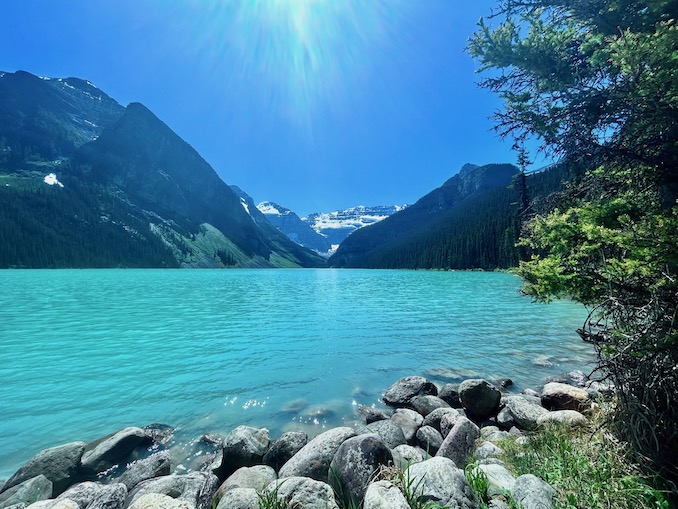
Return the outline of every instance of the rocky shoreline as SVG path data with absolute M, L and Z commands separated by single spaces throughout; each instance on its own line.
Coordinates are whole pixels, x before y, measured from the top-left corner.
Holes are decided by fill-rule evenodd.
M 129 427 L 88 443 L 75 442 L 40 451 L 5 482 L 0 481 L 0 509 L 229 509 L 288 508 L 331 509 L 359 507 L 366 509 L 413 509 L 428 502 L 442 507 L 471 509 L 481 507 L 463 469 L 471 463 L 471 475 L 484 474 L 489 483 L 490 508 L 509 507 L 510 500 L 525 509 L 553 507 L 554 490 L 532 474 L 515 478 L 499 459 L 502 441 L 510 437 L 524 441 L 524 433 L 553 422 L 569 426 L 585 425 L 598 397 L 610 387 L 589 380 L 579 371 L 546 384 L 538 391 L 529 389 L 514 395 L 500 390 L 511 383 L 507 378 L 496 385 L 482 379 L 468 379 L 457 385 L 438 386 L 422 376 L 403 377 L 386 390 L 382 398 L 388 409 L 358 406 L 365 424 L 333 428 L 309 440 L 306 432 L 287 432 L 272 441 L 267 429 L 240 425 L 225 436 L 209 434 L 198 438 L 205 447 L 195 455 L 189 466 L 172 464 L 171 451 L 172 428 L 164 425 Z

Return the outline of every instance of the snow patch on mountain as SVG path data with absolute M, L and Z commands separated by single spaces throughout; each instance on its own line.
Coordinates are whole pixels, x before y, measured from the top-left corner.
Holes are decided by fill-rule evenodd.
M 279 216 L 290 215 L 292 211 L 281 206 L 269 201 L 265 201 L 258 204 L 257 207 L 259 211 L 266 215 L 275 215 Z
M 242 197 L 240 197 L 240 200 L 241 204 L 246 212 L 251 216 L 250 210 L 246 200 Z
M 46 175 L 43 180 L 45 184 L 52 186 L 57 185 L 62 188 L 65 186 L 57 179 L 57 177 L 55 173 L 51 173 L 47 175 Z
M 348 229 L 352 231 L 375 223 L 381 221 L 394 213 L 404 209 L 407 205 L 383 206 L 379 206 L 369 207 L 361 205 L 344 210 L 325 213 L 314 213 L 302 219 L 316 231 L 321 234 L 327 230 L 338 229 Z

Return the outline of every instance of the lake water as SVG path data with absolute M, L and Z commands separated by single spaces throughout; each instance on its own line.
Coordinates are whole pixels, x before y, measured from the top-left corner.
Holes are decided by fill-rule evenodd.
M 240 423 L 269 428 L 273 439 L 286 430 L 301 429 L 313 434 L 355 419 L 355 404 L 379 404 L 382 392 L 400 377 L 415 374 L 425 375 L 440 384 L 466 377 L 513 378 L 517 390 L 538 385 L 543 378 L 575 369 L 589 369 L 594 353 L 574 332 L 586 316 L 584 308 L 567 301 L 536 305 L 519 294 L 520 279 L 508 274 L 473 272 L 326 270 L 88 270 L 0 271 L 0 478 L 9 476 L 38 450 L 76 440 L 88 441 L 126 426 L 159 422 L 176 426 L 178 440 L 193 438 L 207 432 L 225 433 Z

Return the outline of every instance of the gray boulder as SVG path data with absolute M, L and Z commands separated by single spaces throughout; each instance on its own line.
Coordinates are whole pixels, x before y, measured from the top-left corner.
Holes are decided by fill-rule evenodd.
M 388 388 L 383 397 L 384 402 L 393 406 L 405 406 L 409 404 L 412 399 L 417 396 L 428 395 L 438 395 L 437 387 L 431 382 L 425 378 L 420 376 L 410 376 L 402 378 Z
M 356 435 L 355 431 L 351 428 L 347 427 L 339 427 L 327 431 L 314 438 L 287 462 L 281 468 L 279 472 L 279 478 L 292 477 L 309 477 L 316 480 L 326 481 L 328 477 L 330 464 L 336 452 L 344 441 Z
M 554 489 L 547 483 L 532 474 L 526 474 L 517 478 L 511 493 L 518 506 L 524 509 L 551 509 L 555 506 L 553 500 L 556 493 Z
M 488 491 L 488 495 L 492 497 L 503 494 L 505 491 L 511 492 L 514 486 L 516 480 L 514 476 L 507 470 L 505 466 L 498 464 L 480 464 L 477 468 L 484 473 L 487 478 L 489 484 Z
M 224 481 L 218 489 L 213 498 L 213 502 L 220 503 L 220 501 L 227 492 L 237 488 L 244 488 L 253 489 L 260 492 L 272 482 L 277 479 L 277 475 L 275 471 L 272 467 L 265 465 L 260 465 L 251 467 L 242 467 L 236 471 Z
M 507 407 L 503 407 L 497 415 L 497 422 L 499 426 L 503 429 L 509 429 L 513 427 L 517 424 L 514 419 L 512 414 Z
M 119 476 L 112 478 L 114 480 L 125 485 L 130 492 L 138 483 L 146 480 L 161 476 L 169 475 L 171 470 L 170 455 L 169 451 L 161 451 L 146 458 L 141 459 L 128 464 L 127 468 Z
M 14 505 L 19 504 L 26 506 L 36 501 L 50 499 L 53 494 L 53 484 L 48 478 L 41 474 L 12 487 L 0 494 L 0 509 L 8 508 Z
M 465 466 L 467 459 L 473 450 L 476 441 L 480 436 L 480 429 L 472 422 L 468 418 L 460 417 L 441 445 L 436 455 L 438 457 L 444 457 L 453 461 L 455 465 L 461 467 Z
M 453 408 L 461 408 L 462 406 L 458 391 L 459 386 L 454 384 L 446 384 L 439 390 L 438 397 L 440 398 L 449 404 Z
M 439 397 L 431 395 L 424 395 L 422 396 L 417 396 L 411 399 L 410 404 L 414 410 L 423 416 L 426 416 L 436 409 L 443 408 L 450 408 L 450 405 Z
M 414 443 L 416 435 L 416 432 L 423 423 L 424 417 L 413 410 L 402 408 L 398 408 L 391 417 L 390 420 L 399 427 L 401 428 L 405 438 L 408 443 Z
M 372 406 L 359 405 L 357 408 L 357 412 L 363 416 L 366 424 L 370 424 L 377 421 L 389 419 L 390 415 L 383 410 Z
M 264 428 L 260 429 L 248 426 L 238 426 L 229 433 L 223 440 L 223 457 L 221 465 L 213 471 L 220 479 L 224 479 L 243 466 L 250 466 L 261 464 L 266 453 L 270 445 L 270 438 L 268 429 Z
M 411 465 L 404 474 L 414 488 L 420 502 L 436 503 L 451 509 L 478 509 L 479 505 L 473 492 L 462 470 L 456 467 L 452 460 L 442 457 L 436 457 Z
M 562 383 L 552 382 L 546 384 L 542 391 L 541 398 L 541 402 L 544 407 L 550 410 L 575 410 L 581 412 L 591 409 L 592 401 L 588 392 L 583 389 Z
M 522 396 L 512 396 L 505 399 L 506 406 L 504 410 L 507 410 L 518 427 L 525 430 L 533 430 L 537 428 L 537 422 L 540 417 L 549 411 L 539 405 L 531 403 Z
M 43 475 L 53 483 L 53 495 L 56 496 L 60 494 L 75 482 L 81 458 L 86 446 L 85 442 L 73 442 L 41 451 L 20 468 L 12 477 L 5 482 L 1 491 L 5 491 L 12 487 L 22 483 L 39 475 Z
M 68 500 L 76 503 L 79 509 L 120 509 L 124 506 L 126 498 L 128 494 L 126 487 L 122 484 L 118 483 L 106 485 L 93 482 L 88 481 L 71 486 L 55 500 L 59 502 Z
M 135 501 L 135 503 L 130 506 L 130 509 L 195 509 L 193 505 L 189 502 L 172 498 L 166 495 L 157 493 L 149 493 L 144 495 Z
M 365 494 L 363 505 L 363 509 L 411 509 L 403 494 L 398 487 L 388 481 L 377 481 L 369 485 Z
M 308 437 L 306 433 L 302 432 L 285 432 L 278 439 L 273 442 L 263 458 L 263 463 L 270 466 L 277 471 L 308 443 Z
M 443 441 L 443 438 L 439 431 L 430 426 L 421 426 L 416 433 L 416 437 L 418 445 L 432 456 L 436 454 Z
M 504 451 L 499 447 L 491 442 L 486 441 L 476 448 L 474 453 L 474 457 L 479 461 L 484 460 L 491 458 L 497 458 L 501 456 Z
M 498 414 L 501 397 L 500 391 L 494 386 L 485 380 L 481 379 L 470 379 L 462 382 L 459 386 L 459 396 L 463 407 L 476 419 L 483 420 Z
M 79 509 L 77 503 L 69 499 L 57 499 L 51 500 L 39 501 L 27 507 L 31 509 Z
M 260 505 L 260 497 L 256 489 L 250 488 L 235 488 L 225 493 L 217 506 L 217 509 L 259 509 Z
M 443 415 L 441 419 L 440 424 L 441 436 L 446 437 L 447 436 L 456 423 L 462 416 L 460 413 L 448 413 Z
M 335 454 L 330 466 L 329 483 L 347 506 L 352 502 L 360 504 L 363 499 L 369 482 L 380 466 L 388 466 L 393 460 L 390 450 L 379 436 L 374 434 L 365 434 L 350 438 L 343 442 Z
M 290 508 L 317 509 L 338 509 L 332 489 L 329 485 L 323 482 L 305 477 L 292 476 L 274 482 L 266 488 L 265 492 L 269 494 L 275 493 L 276 499 L 284 504 L 284 507 Z
M 86 478 L 94 478 L 97 474 L 117 465 L 126 463 L 137 449 L 145 449 L 152 444 L 152 438 L 142 429 L 138 427 L 128 427 L 94 441 L 87 445 L 81 458 L 81 469 L 82 475 Z
M 215 475 L 204 472 L 192 472 L 184 475 L 173 474 L 144 481 L 138 484 L 129 494 L 125 503 L 125 507 L 129 507 L 139 498 L 148 493 L 159 493 L 188 502 L 193 505 L 196 509 L 210 509 L 213 496 L 217 489 L 219 484 L 219 480 Z
M 174 435 L 174 428 L 168 425 L 159 423 L 154 423 L 142 427 L 148 436 L 150 436 L 154 444 L 162 445 L 166 445 L 173 439 Z
M 448 408 L 440 408 L 433 410 L 430 414 L 426 415 L 422 424 L 424 426 L 431 426 L 441 432 L 441 420 L 444 415 L 447 414 L 459 415 L 458 411 L 455 409 L 447 407 Z
M 407 445 L 400 445 L 392 449 L 393 462 L 396 467 L 402 470 L 406 469 L 409 465 L 423 461 L 429 457 L 423 449 Z
M 539 417 L 537 421 L 537 425 L 541 426 L 549 424 L 556 424 L 569 427 L 576 427 L 588 425 L 588 419 L 582 414 L 574 410 L 558 410 L 560 411 L 547 412 Z
M 387 420 L 377 421 L 370 424 L 361 429 L 366 433 L 374 433 L 380 436 L 389 448 L 392 449 L 396 447 L 408 443 L 400 426 L 389 419 Z

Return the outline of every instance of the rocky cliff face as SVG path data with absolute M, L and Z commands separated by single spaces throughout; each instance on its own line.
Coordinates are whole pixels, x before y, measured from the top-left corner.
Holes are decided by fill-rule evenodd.
M 350 234 L 359 229 L 376 223 L 385 219 L 398 211 L 402 210 L 407 206 L 361 206 L 363 205 L 343 210 L 324 213 L 314 213 L 301 219 L 306 223 L 314 230 L 318 233 L 326 237 L 331 244 L 336 247 L 344 241 Z
M 124 108 L 89 82 L 75 78 L 61 79 L 41 78 L 24 72 L 0 73 L 0 176 L 4 183 L 0 211 L 0 236 L 17 249 L 0 253 L 1 266 L 258 266 L 318 266 L 324 263 L 323 259 L 286 239 L 262 217 L 255 218 L 243 207 L 242 201 L 199 154 L 143 105 L 135 102 Z M 48 190 L 46 184 L 59 182 Z
M 324 235 L 314 230 L 308 223 L 304 221 L 294 212 L 273 202 L 267 201 L 257 205 L 258 210 L 265 215 L 268 220 L 293 241 L 303 246 L 313 250 L 323 255 L 328 253 L 332 247 L 328 238 Z

